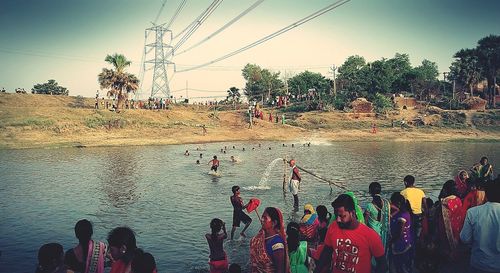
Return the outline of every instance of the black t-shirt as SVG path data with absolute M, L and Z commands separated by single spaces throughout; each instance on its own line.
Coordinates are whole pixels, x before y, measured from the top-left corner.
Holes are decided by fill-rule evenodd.
M 85 264 L 82 262 L 78 261 L 73 248 L 72 248 L 68 250 L 65 255 L 65 264 L 67 265 L 68 269 L 72 270 L 76 272 L 85 272 Z

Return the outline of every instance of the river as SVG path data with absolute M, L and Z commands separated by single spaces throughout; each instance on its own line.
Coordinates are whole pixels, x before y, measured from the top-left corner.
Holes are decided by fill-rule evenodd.
M 269 205 L 281 208 L 287 221 L 301 217 L 292 212 L 292 195 L 282 193 L 283 162 L 277 159 L 272 169 L 269 165 L 273 160 L 284 157 L 297 159 L 297 165 L 320 176 L 345 185 L 352 190 L 366 191 L 370 182 L 379 181 L 386 196 L 403 188 L 402 178 L 409 173 L 416 177 L 416 185 L 435 199 L 443 183 L 463 168 L 468 169 L 483 156 L 488 156 L 498 174 L 500 143 L 416 142 L 313 142 L 310 146 L 298 143 L 266 142 L 245 142 L 232 142 L 165 146 L 11 150 L 0 150 L 0 212 L 0 272 L 34 272 L 38 248 L 44 243 L 60 242 L 66 251 L 77 243 L 73 228 L 78 219 L 88 218 L 94 225 L 94 238 L 105 241 L 108 232 L 116 226 L 130 226 L 136 233 L 138 246 L 155 256 L 159 272 L 207 272 L 208 246 L 204 236 L 209 230 L 209 221 L 216 216 L 226 221 L 230 233 L 232 218 L 232 209 L 229 199 L 232 185 L 241 185 L 241 197 L 246 202 L 251 196 L 262 200 L 260 211 Z M 330 203 L 342 191 L 334 186 L 331 194 L 329 185 L 304 172 L 300 198 L 301 207 L 307 201 L 315 205 L 324 204 L 331 211 Z M 248 262 L 249 239 L 242 239 L 237 235 L 235 240 L 224 243 L 230 262 L 236 262 L 245 267 Z M 209 175 L 208 161 L 216 154 L 221 162 L 220 177 Z M 260 227 L 256 215 L 252 213 L 253 222 L 246 234 L 254 236 Z M 230 155 L 239 159 L 240 163 L 231 163 Z M 361 204 L 366 203 L 367 194 L 360 197 Z M 189 156 L 184 155 L 185 150 L 191 151 Z M 220 151 L 226 146 L 226 153 Z

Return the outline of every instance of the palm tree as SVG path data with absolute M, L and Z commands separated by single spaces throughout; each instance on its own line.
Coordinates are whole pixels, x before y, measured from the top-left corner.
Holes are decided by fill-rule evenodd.
M 135 75 L 125 72 L 125 68 L 132 63 L 126 59 L 124 55 L 115 53 L 114 55 L 106 55 L 105 61 L 113 65 L 114 69 L 103 68 L 102 72 L 98 76 L 98 81 L 102 89 L 109 89 L 108 94 L 116 96 L 118 100 L 116 107 L 116 111 L 119 112 L 119 109 L 122 108 L 123 103 L 127 97 L 128 93 L 137 91 L 139 87 L 139 80 Z
M 235 104 L 237 100 L 238 102 L 241 96 L 241 95 L 238 88 L 234 87 L 231 87 L 227 92 L 228 94 L 227 99 L 231 98 L 233 103 L 233 107 L 235 108 Z

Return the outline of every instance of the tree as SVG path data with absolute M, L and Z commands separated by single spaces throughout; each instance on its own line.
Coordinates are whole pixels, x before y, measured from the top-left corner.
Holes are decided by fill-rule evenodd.
M 293 94 L 298 95 L 306 93 L 310 89 L 315 89 L 318 94 L 323 96 L 329 94 L 330 86 L 329 80 L 325 77 L 319 73 L 316 73 L 308 71 L 303 72 L 298 74 L 288 80 L 289 91 Z
M 408 54 L 404 54 L 396 53 L 392 59 L 388 59 L 387 64 L 390 68 L 391 72 L 394 77 L 391 87 L 392 91 L 400 92 L 401 91 L 408 90 L 409 86 L 408 82 L 405 78 L 406 74 L 410 72 L 412 68 Z
M 240 95 L 239 89 L 235 87 L 232 87 L 228 90 L 227 91 L 228 95 L 227 95 L 226 99 L 232 101 L 234 107 L 235 107 L 235 103 L 240 101 L 241 93 Z
M 448 77 L 450 79 L 454 79 L 469 89 L 471 96 L 473 96 L 473 87 L 482 80 L 482 69 L 479 60 L 478 53 L 476 49 L 462 49 L 453 55 L 456 59 L 450 67 L 450 73 Z
M 113 65 L 114 69 L 103 68 L 102 72 L 98 76 L 98 81 L 102 89 L 109 89 L 108 94 L 116 96 L 118 100 L 116 107 L 116 111 L 119 112 L 119 110 L 122 106 L 129 93 L 134 93 L 138 90 L 139 86 L 139 81 L 135 75 L 125 72 L 125 68 L 129 66 L 132 63 L 126 59 L 124 55 L 114 53 L 114 55 L 106 55 L 105 61 Z
M 432 94 L 436 95 L 439 91 L 439 85 L 437 80 L 437 76 L 439 75 L 437 64 L 434 62 L 424 59 L 421 64 L 421 65 L 410 70 L 405 76 L 409 83 L 412 93 L 416 95 L 419 99 L 424 100 L 428 99 Z
M 495 94 L 496 77 L 499 75 L 500 65 L 500 36 L 492 35 L 483 38 L 478 41 L 478 45 L 476 51 L 478 58 L 480 64 L 484 73 L 484 75 L 488 83 L 488 87 L 489 101 L 490 107 L 493 106 L 493 98 Z
M 35 86 L 32 89 L 32 93 L 35 94 L 40 94 L 59 95 L 63 95 L 67 96 L 69 93 L 68 89 L 64 87 L 58 85 L 58 84 L 55 80 L 51 79 L 46 83 L 33 85 Z
M 265 92 L 265 88 L 262 79 L 262 70 L 259 65 L 253 64 L 247 64 L 242 70 L 242 75 L 246 81 L 244 93 L 248 98 L 249 100 L 258 99 Z
M 354 56 L 349 56 L 346 60 L 338 69 L 338 75 L 337 77 L 340 89 L 349 91 L 349 93 L 355 93 L 361 91 L 366 88 L 360 84 L 360 72 L 362 68 L 366 66 L 366 62 L 364 58 L 355 54 Z M 353 96 L 356 97 L 356 95 Z
M 377 113 L 382 113 L 386 114 L 388 110 L 392 109 L 393 108 L 393 104 L 391 100 L 389 98 L 382 94 L 378 93 L 375 93 L 373 101 L 374 107 Z

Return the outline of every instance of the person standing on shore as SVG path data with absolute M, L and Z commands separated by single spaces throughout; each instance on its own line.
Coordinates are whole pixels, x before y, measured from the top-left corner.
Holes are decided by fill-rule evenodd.
M 289 184 L 289 189 L 293 196 L 294 200 L 294 211 L 298 211 L 299 204 L 298 193 L 300 185 L 301 180 L 301 176 L 298 168 L 295 163 L 296 163 L 294 159 L 290 160 L 289 165 L 291 168 L 291 172 Z
M 243 201 L 241 197 L 240 196 L 240 187 L 236 185 L 232 187 L 232 190 L 233 194 L 230 198 L 231 203 L 233 207 L 233 223 L 231 233 L 231 240 L 233 240 L 236 228 L 240 226 L 240 222 L 244 222 L 245 226 L 239 236 L 246 237 L 245 232 L 253 220 L 246 214 L 242 211 L 249 205 L 243 205 Z

